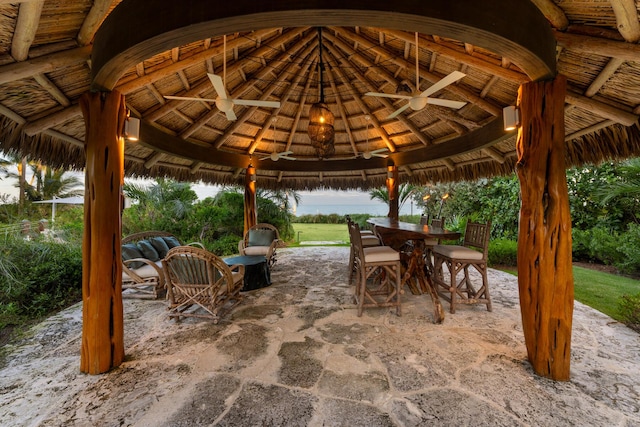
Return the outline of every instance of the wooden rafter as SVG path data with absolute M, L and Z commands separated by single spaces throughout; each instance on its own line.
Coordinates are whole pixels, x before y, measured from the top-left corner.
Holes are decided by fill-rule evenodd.
M 40 19 L 41 12 L 44 4 L 44 0 L 35 0 L 26 2 L 20 4 L 18 17 L 11 47 L 11 56 L 17 61 L 23 61 L 27 59 L 29 51 L 35 37 Z

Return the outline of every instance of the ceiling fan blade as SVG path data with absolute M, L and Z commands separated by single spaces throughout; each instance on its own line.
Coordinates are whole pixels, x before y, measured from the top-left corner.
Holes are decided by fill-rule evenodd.
M 374 92 L 368 92 L 363 95 L 368 96 L 384 97 L 388 98 L 405 99 L 411 99 L 411 96 L 395 94 L 380 93 Z
M 273 108 L 280 108 L 280 102 L 274 101 L 251 100 L 233 99 L 234 104 L 238 105 L 253 106 Z
M 383 158 L 387 158 L 388 156 L 388 154 L 374 153 L 372 151 L 372 156 Z
M 290 154 L 293 154 L 293 151 L 283 151 L 285 152 L 281 152 L 280 154 L 281 158 L 282 156 L 286 156 Z
M 372 150 L 371 153 L 374 154 L 381 153 L 388 150 L 388 148 L 384 147 L 385 148 L 375 149 L 377 150 Z
M 467 102 L 456 101 L 444 99 L 434 98 L 427 98 L 427 103 L 430 104 L 434 105 L 438 105 L 455 109 L 459 109 L 463 107 L 463 106 L 467 104 Z
M 207 73 L 208 76 L 215 90 L 219 97 L 223 99 L 227 99 L 228 97 L 224 84 L 221 77 L 217 75 L 209 73 Z
M 280 155 L 280 158 L 288 160 L 297 160 L 295 159 L 297 158 L 293 157 L 286 155 Z
M 462 78 L 466 76 L 466 74 L 458 71 L 454 71 L 443 78 L 428 88 L 423 92 L 419 96 L 423 97 L 428 96 L 438 91 Z
M 189 97 L 171 96 L 165 95 L 164 98 L 172 100 L 194 101 L 213 102 L 215 102 L 215 99 L 210 99 L 194 97 Z
M 230 109 L 225 112 L 226 116 L 229 121 L 233 121 L 237 120 L 237 117 L 234 112 L 233 109 Z
M 393 113 L 386 117 L 386 119 L 390 119 L 394 118 L 407 109 L 410 105 L 408 102 L 407 104 L 393 112 Z

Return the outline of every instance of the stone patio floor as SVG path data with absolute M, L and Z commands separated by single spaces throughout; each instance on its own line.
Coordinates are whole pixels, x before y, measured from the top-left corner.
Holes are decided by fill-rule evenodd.
M 485 306 L 463 306 L 450 315 L 445 301 L 446 317 L 443 324 L 432 324 L 432 304 L 427 295 L 416 296 L 405 290 L 402 317 L 387 309 L 369 309 L 358 319 L 347 279 L 348 247 L 306 247 L 280 250 L 270 287 L 245 293 L 245 300 L 218 325 L 202 320 L 169 321 L 164 301 L 125 300 L 125 363 L 106 374 L 94 376 L 80 374 L 81 308 L 79 304 L 41 323 L 11 349 L 0 372 L 0 426 L 463 426 L 640 426 L 640 334 L 588 307 L 576 302 L 573 327 L 571 381 L 558 383 L 535 375 L 526 359 L 515 276 L 495 270 L 489 270 L 494 312 L 487 312 Z

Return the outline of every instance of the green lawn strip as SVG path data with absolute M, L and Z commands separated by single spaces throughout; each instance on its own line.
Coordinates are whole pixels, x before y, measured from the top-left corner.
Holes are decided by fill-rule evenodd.
M 583 268 L 579 267 L 573 267 L 574 279 L 574 287 L 575 299 L 617 320 L 622 321 L 619 311 L 619 306 L 620 300 L 623 295 L 637 295 L 640 291 L 640 281 L 620 276 Z
M 307 242 L 313 241 L 330 242 L 344 242 L 346 245 L 349 241 L 348 230 L 346 224 L 325 224 L 303 223 L 293 223 L 294 233 L 294 242 Z

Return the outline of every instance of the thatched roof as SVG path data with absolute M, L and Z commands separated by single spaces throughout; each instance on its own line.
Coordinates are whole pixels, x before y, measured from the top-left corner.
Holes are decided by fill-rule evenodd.
M 569 165 L 632 157 L 640 154 L 638 119 L 640 100 L 640 26 L 634 0 L 538 0 L 429 2 L 393 1 L 258 2 L 237 0 L 225 6 L 207 1 L 34 0 L 17 3 L 0 0 L 0 149 L 28 154 L 51 165 L 77 169 L 84 167 L 84 121 L 77 101 L 89 88 L 121 91 L 133 115 L 142 118 L 142 142 L 125 146 L 125 172 L 131 176 L 169 176 L 182 180 L 227 184 L 243 182 L 245 166 L 251 162 L 257 168 L 259 185 L 268 188 L 366 188 L 384 185 L 387 164 L 398 165 L 401 180 L 420 183 L 468 179 L 510 173 L 516 163 L 515 134 L 501 131 L 502 107 L 515 104 L 519 85 L 527 81 L 548 78 L 557 72 L 568 77 L 565 118 Z M 387 117 L 407 101 L 365 95 L 368 91 L 394 94 L 404 86 L 415 92 L 417 58 L 420 92 L 455 70 L 466 76 L 432 96 L 467 103 L 459 110 L 431 104 L 420 110 L 408 109 L 395 117 Z M 319 101 L 321 79 L 324 99 L 335 116 L 335 154 L 320 161 L 307 133 L 310 105 Z M 226 74 L 225 87 L 232 98 L 281 102 L 280 109 L 235 105 L 236 121 L 231 121 L 210 102 L 167 100 L 166 95 L 209 98 L 218 96 L 205 73 Z M 266 160 L 272 152 L 292 151 L 295 160 Z M 363 158 L 363 153 L 385 148 L 388 157 Z M 282 13 L 288 3 L 298 3 L 301 13 Z M 178 22 L 186 10 L 196 22 Z M 325 69 L 320 79 L 320 58 Z M 447 20 L 454 15 L 456 26 Z

